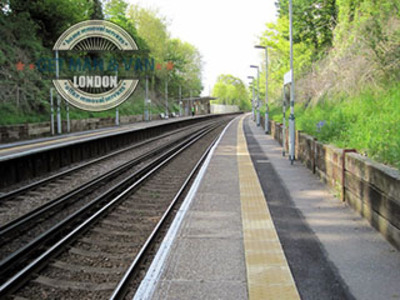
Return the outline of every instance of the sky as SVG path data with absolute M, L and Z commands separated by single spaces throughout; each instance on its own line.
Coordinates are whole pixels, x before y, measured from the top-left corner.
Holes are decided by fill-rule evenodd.
M 173 38 L 179 38 L 194 45 L 201 53 L 203 60 L 203 66 L 202 79 L 204 88 L 202 95 L 209 95 L 219 74 L 231 74 L 243 80 L 246 85 L 249 81 L 246 77 L 250 75 L 256 76 L 256 69 L 249 69 L 251 64 L 261 64 L 264 51 L 254 48 L 266 27 L 265 23 L 276 21 L 276 9 L 274 4 L 275 0 L 249 0 L 245 1 L 213 0 L 130 0 L 129 2 L 147 8 L 158 8 L 160 15 L 165 16 L 169 23 L 168 29 Z

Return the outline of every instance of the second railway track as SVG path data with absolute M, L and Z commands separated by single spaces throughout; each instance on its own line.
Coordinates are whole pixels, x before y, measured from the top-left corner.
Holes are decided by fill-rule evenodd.
M 25 184 L 19 184 L 1 190 L 0 199 L 0 226 L 10 222 L 22 215 L 38 207 L 79 187 L 86 183 L 92 182 L 94 178 L 107 173 L 138 156 L 147 153 L 151 150 L 183 137 L 189 133 L 203 127 L 204 123 L 192 125 L 166 133 L 160 136 L 154 137 L 113 152 L 108 154 L 71 167 L 38 180 L 33 180 Z

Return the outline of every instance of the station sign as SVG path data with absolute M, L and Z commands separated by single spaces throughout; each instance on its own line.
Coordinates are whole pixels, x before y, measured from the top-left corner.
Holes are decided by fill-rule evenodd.
M 284 85 L 290 84 L 292 81 L 292 72 L 291 71 L 287 72 L 284 76 Z

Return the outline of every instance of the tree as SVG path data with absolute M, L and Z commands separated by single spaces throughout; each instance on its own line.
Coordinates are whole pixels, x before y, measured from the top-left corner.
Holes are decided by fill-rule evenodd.
M 181 86 L 183 97 L 188 97 L 191 90 L 193 94 L 200 94 L 202 87 L 201 79 L 202 61 L 200 53 L 196 48 L 196 47 L 187 42 L 183 42 L 179 39 L 172 39 L 168 41 L 167 48 L 167 52 L 165 57 L 165 61 L 172 62 L 174 66 L 170 73 L 172 91 L 175 93 L 175 97 L 177 98 L 178 86 Z
M 170 35 L 167 30 L 167 26 L 165 18 L 159 16 L 158 11 L 149 9 L 142 8 L 137 5 L 133 5 L 128 8 L 127 12 L 127 16 L 129 20 L 133 25 L 136 29 L 138 34 L 146 43 L 150 51 L 152 56 L 155 60 L 160 62 L 165 61 L 165 57 L 167 49 L 167 45 Z
M 102 4 L 100 0 L 92 0 L 92 8 L 91 10 L 90 19 L 95 20 L 100 20 L 104 19 L 104 16 L 102 8 Z
M 218 98 L 215 103 L 227 105 L 239 105 L 240 109 L 245 111 L 250 109 L 251 105 L 247 91 L 245 86 L 241 79 L 229 74 L 223 74 L 217 77 L 217 81 L 213 88 L 212 96 Z
M 319 58 L 332 46 L 333 40 L 333 30 L 337 23 L 338 8 L 337 10 L 336 0 L 298 0 L 293 2 L 293 23 L 294 31 L 293 35 L 295 43 L 304 43 L 313 48 L 314 56 L 314 60 Z M 278 0 L 276 3 L 280 18 L 288 19 L 289 17 L 288 5 L 289 0 Z
M 127 16 L 128 5 L 126 1 L 122 0 L 109 0 L 105 6 L 105 18 L 110 21 L 124 28 L 127 32 L 131 34 L 137 44 L 138 48 L 141 50 L 148 50 L 148 45 L 142 37 L 138 32 L 135 24 L 132 19 Z
M 260 45 L 268 46 L 269 50 L 269 97 L 272 99 L 280 99 L 282 88 L 284 74 L 290 70 L 290 58 L 289 54 L 290 50 L 289 35 L 289 19 L 285 16 L 279 17 L 276 23 L 267 23 L 266 28 L 260 39 Z M 312 48 L 305 43 L 299 41 L 298 43 L 294 43 L 294 67 L 296 76 L 307 71 L 312 64 L 313 52 Z M 263 69 L 260 75 L 260 90 L 261 98 L 263 98 L 265 94 L 265 70 Z M 265 63 L 262 63 L 262 67 L 264 68 Z
M 34 1 L 18 0 L 9 0 L 9 6 L 12 16 L 25 18 L 26 17 L 33 21 L 37 29 L 36 31 L 36 35 L 43 43 L 45 47 L 51 48 L 63 31 L 77 22 L 85 20 L 89 18 L 89 14 L 92 9 L 93 2 L 85 0 L 60 0 L 56 1 L 52 0 L 38 0 Z
M 202 64 L 200 52 L 192 45 L 177 39 L 171 39 L 170 34 L 167 29 L 167 23 L 165 18 L 159 15 L 159 11 L 155 10 L 142 8 L 137 5 L 132 5 L 128 10 L 127 16 L 137 29 L 138 34 L 146 43 L 150 52 L 150 56 L 159 64 L 162 70 L 157 70 L 153 76 L 152 85 L 154 90 L 159 87 L 159 94 L 164 94 L 163 86 L 168 79 L 169 93 L 171 98 L 177 98 L 179 84 L 182 88 L 182 95 L 186 98 L 191 90 L 195 94 L 200 94 L 202 89 L 201 78 L 201 68 Z M 167 63 L 171 68 L 169 71 L 166 67 Z

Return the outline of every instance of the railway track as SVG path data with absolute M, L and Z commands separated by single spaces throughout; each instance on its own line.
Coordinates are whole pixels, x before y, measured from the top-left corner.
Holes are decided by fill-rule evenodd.
M 172 147 L 177 143 L 181 142 L 189 136 L 198 131 L 198 126 L 179 133 L 172 139 L 168 136 L 168 143 L 160 146 L 160 144 L 167 142 L 164 138 L 146 152 L 141 149 L 141 152 L 136 151 L 129 154 L 129 159 L 116 167 L 94 178 L 56 198 L 53 199 L 15 219 L 0 227 L 0 239 L 2 246 L 0 246 L 0 281 L 5 273 L 9 273 L 10 268 L 17 268 L 16 261 L 21 262 L 21 258 L 26 257 L 30 253 L 36 250 L 52 238 L 63 228 L 68 224 L 72 224 L 76 218 L 85 213 L 86 207 L 91 206 L 101 205 L 102 199 L 109 197 L 116 193 L 133 179 L 136 173 L 146 161 L 150 160 L 156 155 Z
M 69 191 L 76 189 L 84 183 L 91 182 L 94 178 L 106 173 L 142 154 L 174 140 L 184 136 L 189 132 L 201 128 L 202 124 L 195 124 L 187 127 L 175 130 L 154 138 L 149 139 L 144 141 L 81 164 L 76 165 L 67 169 L 24 185 L 15 186 L 0 190 L 0 227 L 14 220 L 41 205 L 63 195 Z
M 103 299 L 111 297 L 118 299 L 127 293 L 133 293 L 132 280 L 139 273 L 137 263 L 141 263 L 150 243 L 158 234 L 158 230 L 165 221 L 182 194 L 202 156 L 228 121 L 224 120 L 194 129 L 195 133 L 182 135 L 164 146 L 157 147 L 128 163 L 129 167 L 124 166 L 122 173 L 106 180 L 105 189 L 91 187 L 86 193 L 92 196 L 88 201 L 74 200 L 67 204 L 53 203 L 57 212 L 48 211 L 37 213 L 37 217 L 28 217 L 34 222 L 28 221 L 19 228 L 14 228 L 8 233 L 3 225 L 0 238 L 6 242 L 0 250 L 3 256 L 0 265 L 1 282 L 0 297 L 10 295 L 31 299 L 56 298 L 61 295 L 67 299 L 76 297 L 83 298 Z M 22 228 L 45 227 L 39 234 L 32 229 L 26 234 Z

